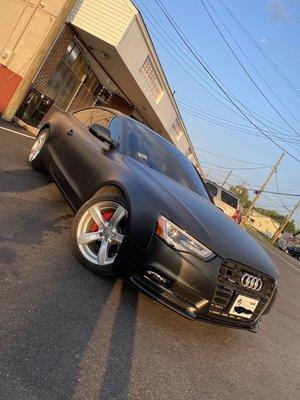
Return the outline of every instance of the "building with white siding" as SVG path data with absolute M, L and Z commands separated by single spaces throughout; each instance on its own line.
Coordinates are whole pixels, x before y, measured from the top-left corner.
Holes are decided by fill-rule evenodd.
M 17 115 L 22 120 L 31 125 L 37 126 L 46 115 L 58 109 L 71 110 L 92 105 L 105 105 L 119 110 L 146 124 L 175 144 L 200 170 L 200 165 L 156 52 L 144 22 L 139 12 L 130 0 L 78 0 L 60 33 L 51 47 Z M 6 105 L 25 73 L 35 53 L 43 43 L 43 38 L 59 14 L 64 4 L 64 0 L 7 0 L 0 16 L 0 80 L 5 82 L 0 89 L 0 112 L 4 111 Z

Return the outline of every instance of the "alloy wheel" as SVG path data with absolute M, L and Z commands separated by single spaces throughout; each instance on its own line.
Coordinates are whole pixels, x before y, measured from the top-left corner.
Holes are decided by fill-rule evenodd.
M 115 260 L 124 237 L 124 229 L 126 225 L 127 211 L 122 205 L 112 201 L 103 201 L 95 204 L 88 208 L 82 216 L 77 227 L 76 237 L 79 250 L 86 260 L 100 266 L 104 266 L 112 264 Z
M 36 139 L 30 151 L 29 156 L 29 162 L 31 162 L 36 159 L 36 158 L 40 152 L 44 145 L 46 141 L 48 134 L 47 130 L 43 132 L 41 132 Z

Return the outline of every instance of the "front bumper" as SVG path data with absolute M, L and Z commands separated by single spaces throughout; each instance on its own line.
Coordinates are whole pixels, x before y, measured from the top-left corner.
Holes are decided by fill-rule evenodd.
M 124 262 L 120 263 L 120 271 L 141 291 L 189 319 L 205 321 L 234 328 L 249 330 L 253 332 L 257 332 L 257 324 L 262 314 L 267 313 L 276 297 L 276 285 L 274 279 L 249 268 L 233 262 L 216 257 L 207 263 L 192 255 L 174 250 L 157 237 L 154 236 L 147 252 L 142 251 L 129 241 L 123 242 L 120 258 L 127 262 L 128 268 L 124 273 Z M 228 314 L 231 307 L 239 293 L 258 300 L 259 304 L 250 319 Z M 259 293 L 240 286 L 240 274 L 246 272 L 260 276 L 263 280 L 263 288 Z

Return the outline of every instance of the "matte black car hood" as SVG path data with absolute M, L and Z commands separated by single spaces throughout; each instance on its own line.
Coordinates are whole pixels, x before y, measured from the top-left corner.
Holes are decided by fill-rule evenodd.
M 232 260 L 243 264 L 258 270 L 271 276 L 277 278 L 278 274 L 274 265 L 269 257 L 259 244 L 247 233 L 238 226 L 232 219 L 227 216 L 208 200 L 172 179 L 153 169 L 129 157 L 125 157 L 124 160 L 127 165 L 132 171 L 141 184 L 143 184 L 146 190 L 151 190 L 151 196 L 158 197 L 157 204 L 161 204 L 161 208 L 160 212 L 209 248 L 216 254 L 224 259 Z

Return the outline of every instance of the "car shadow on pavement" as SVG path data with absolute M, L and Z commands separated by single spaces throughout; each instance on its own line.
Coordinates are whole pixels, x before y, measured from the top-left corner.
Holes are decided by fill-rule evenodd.
M 137 319 L 138 292 L 131 287 L 124 281 L 122 285 L 121 299 L 117 311 L 116 311 L 110 343 L 108 360 L 104 377 L 102 381 L 101 390 L 97 398 L 98 400 L 107 399 L 126 399 L 128 396 L 128 392 L 130 380 L 133 353 L 135 336 Z M 124 313 L 124 308 L 128 308 L 128 312 Z
M 135 325 L 136 293 L 125 288 L 121 282 L 95 276 L 78 265 L 65 269 L 60 265 L 51 276 L 52 283 L 48 280 L 46 288 L 44 282 L 35 282 L 31 290 L 18 294 L 14 300 L 16 304 L 14 317 L 2 310 L 3 323 L 6 328 L 1 340 L 1 356 L 0 365 L 1 385 L 1 398 L 11 398 L 55 400 L 76 398 L 81 399 L 98 399 L 100 390 L 102 398 L 123 398 L 128 389 Z M 52 259 L 49 264 L 53 270 L 55 263 Z M 112 390 L 114 395 L 105 397 L 104 393 L 111 393 Z M 5 289 L 0 297 L 5 296 Z M 114 308 L 117 313 L 112 313 Z
M 19 169 L 17 170 L 8 170 L 0 171 L 0 183 L 1 181 L 0 189 L 0 193 L 8 192 L 12 192 L 16 193 L 29 191 L 50 184 L 51 182 L 47 176 L 47 175 L 34 171 L 30 169 Z
M 88 399 L 93 400 L 112 399 L 116 400 L 121 399 L 127 399 L 131 373 L 134 342 L 136 330 L 138 293 L 124 281 L 117 281 L 112 291 L 112 296 L 107 302 L 107 309 L 103 311 L 96 324 L 90 339 L 86 345 L 86 350 L 81 360 L 76 388 L 72 400 Z

